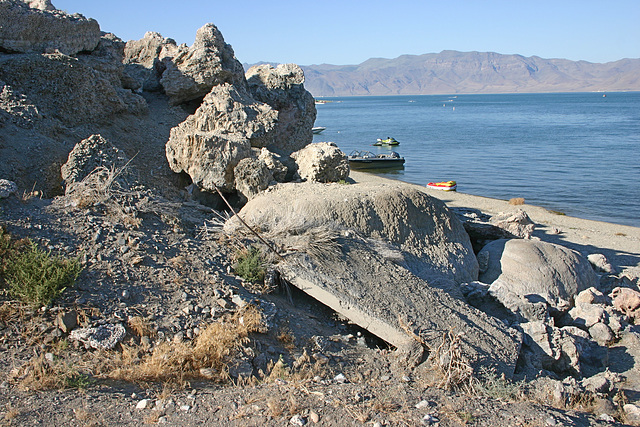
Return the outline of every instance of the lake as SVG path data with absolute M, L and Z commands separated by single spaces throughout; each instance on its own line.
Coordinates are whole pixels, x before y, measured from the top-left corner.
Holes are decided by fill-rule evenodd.
M 432 181 L 457 180 L 458 192 L 506 200 L 516 197 L 524 197 L 527 204 L 537 205 L 572 216 L 640 227 L 640 92 L 623 93 L 591 93 L 439 95 L 322 98 L 328 103 L 317 105 L 316 125 L 328 128 L 322 133 L 314 136 L 314 142 L 333 141 L 347 154 L 354 150 L 368 150 L 375 153 L 395 151 L 407 159 L 403 169 L 379 173 L 391 178 L 422 185 Z M 395 137 L 401 144 L 393 148 L 372 146 L 376 138 Z

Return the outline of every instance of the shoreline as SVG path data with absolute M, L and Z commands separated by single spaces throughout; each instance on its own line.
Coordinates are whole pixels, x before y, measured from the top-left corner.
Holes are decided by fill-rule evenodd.
M 488 215 L 492 216 L 501 212 L 509 212 L 523 209 L 535 224 L 535 229 L 533 236 L 543 241 L 562 245 L 575 250 L 585 256 L 592 253 L 601 253 L 620 271 L 629 268 L 640 269 L 640 227 L 636 227 L 574 217 L 566 215 L 559 215 L 539 206 L 525 204 L 521 205 L 511 205 L 508 201 L 456 192 L 448 192 L 430 189 L 424 186 L 394 179 L 379 176 L 370 173 L 351 170 L 349 176 L 354 183 L 366 182 L 411 187 L 441 200 L 450 208 L 465 208 L 479 211 Z

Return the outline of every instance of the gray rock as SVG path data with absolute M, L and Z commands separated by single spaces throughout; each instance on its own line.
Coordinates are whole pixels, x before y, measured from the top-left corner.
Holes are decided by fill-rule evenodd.
M 266 145 L 265 140 L 270 138 L 278 114 L 265 104 L 255 102 L 244 89 L 227 84 L 223 84 L 212 89 L 196 112 L 178 126 L 173 128 L 166 146 L 166 153 L 171 169 L 177 173 L 186 172 L 199 187 L 209 191 L 214 191 L 216 187 L 228 192 L 233 191 L 235 187 L 233 170 L 242 159 L 251 157 L 251 146 L 260 147 Z
M 71 311 L 59 313 L 56 318 L 56 325 L 62 332 L 67 333 L 71 332 L 75 328 L 78 326 L 78 314 L 75 310 L 71 310 Z
M 517 238 L 530 239 L 535 227 L 535 224 L 523 210 L 519 209 L 514 212 L 510 212 L 506 213 L 502 212 L 491 217 L 490 223 L 495 226 L 506 231 L 510 235 Z
M 319 184 L 279 184 L 275 189 L 262 193 L 247 203 L 239 214 L 251 225 L 259 224 L 265 236 L 278 246 L 289 249 L 285 259 L 277 264 L 277 269 L 286 280 L 366 329 L 402 350 L 417 345 L 421 351 L 410 351 L 405 359 L 415 364 L 423 359 L 411 355 L 439 347 L 452 330 L 456 334 L 465 355 L 473 366 L 494 366 L 499 372 L 512 376 L 519 348 L 519 338 L 503 324 L 430 284 L 473 277 L 477 271 L 477 265 L 462 225 L 441 202 L 419 191 L 392 186 Z M 403 266 L 377 252 L 372 237 L 400 246 L 411 260 Z M 242 228 L 232 219 L 225 224 L 225 230 L 231 234 L 241 232 Z M 426 278 L 417 277 L 407 267 Z
M 503 287 L 510 293 L 522 296 L 538 295 L 545 299 L 552 308 L 563 311 L 571 306 L 576 295 L 581 291 L 597 284 L 598 279 L 587 260 L 573 251 L 559 245 L 538 241 L 514 239 L 510 240 L 497 240 L 486 245 L 479 254 L 489 253 L 487 268 L 479 277 L 482 282 L 492 284 L 500 279 L 493 288 L 493 292 L 498 295 L 498 289 Z
M 12 181 L 11 181 L 4 179 L 0 179 L 0 199 L 4 199 L 7 198 L 13 194 L 13 195 L 17 195 L 18 189 L 17 185 Z
M 572 325 L 587 329 L 595 324 L 606 320 L 606 312 L 602 306 L 590 304 L 579 303 L 567 313 L 572 320 Z
M 262 147 L 258 156 L 258 159 L 265 163 L 265 164 L 273 176 L 273 179 L 278 182 L 285 182 L 288 172 L 288 168 L 280 161 L 278 156 L 271 152 L 265 147 Z
M 109 350 L 113 349 L 117 344 L 123 340 L 126 334 L 126 329 L 120 324 L 108 324 L 95 327 L 74 329 L 69 336 L 70 339 L 84 343 L 84 344 L 96 349 Z
M 261 191 L 265 190 L 274 180 L 273 174 L 266 164 L 262 160 L 251 158 L 245 158 L 240 161 L 234 169 L 235 187 L 241 197 L 239 202 L 245 203 L 256 195 Z
M 613 274 L 615 273 L 615 269 L 612 265 L 608 260 L 605 255 L 601 254 L 589 254 L 587 257 L 588 260 L 594 268 L 597 271 L 605 273 Z
M 206 24 L 197 31 L 194 44 L 188 48 L 180 46 L 175 56 L 163 58 L 162 62 L 166 67 L 160 80 L 161 85 L 173 104 L 179 104 L 205 96 L 215 86 L 223 84 L 229 84 L 246 87 L 246 82 L 242 65 L 235 57 L 232 47 L 225 42 L 222 35 L 214 24 Z
M 93 135 L 76 144 L 69 154 L 67 162 L 61 168 L 61 175 L 68 188 L 81 181 L 92 172 L 97 171 L 102 167 L 104 175 L 109 175 L 109 172 L 123 167 L 128 161 L 126 154 L 100 135 Z
M 610 327 L 606 324 L 602 322 L 599 322 L 589 327 L 589 333 L 593 340 L 597 342 L 600 346 L 608 346 L 612 344 L 615 340 L 615 336 Z
M 349 174 L 349 166 L 347 156 L 339 149 L 335 143 L 322 142 L 310 144 L 290 156 L 296 161 L 297 167 L 297 176 L 301 179 L 316 182 L 336 182 L 346 179 Z
M 243 209 L 243 218 L 251 225 L 258 226 L 270 238 L 281 241 L 284 246 L 304 250 L 325 245 L 328 251 L 335 249 L 330 238 L 340 234 L 347 238 L 351 229 L 371 240 L 369 244 L 375 255 L 407 266 L 412 273 L 434 285 L 454 288 L 455 293 L 461 297 L 457 284 L 471 282 L 477 279 L 478 267 L 468 236 L 459 220 L 447 208 L 443 202 L 422 192 L 393 184 L 364 184 L 352 185 L 309 183 L 289 183 L 276 186 L 252 199 Z M 244 232 L 244 228 L 235 217 L 225 224 L 224 230 L 231 234 Z M 321 233 L 327 241 L 320 241 Z
M 279 152 L 290 153 L 301 149 L 311 143 L 313 139 L 312 128 L 316 118 L 316 112 L 315 101 L 312 95 L 304 89 L 304 74 L 301 68 L 295 64 L 281 64 L 274 68 L 266 64 L 251 67 L 246 74 L 247 81 L 250 93 L 258 101 L 268 104 L 278 112 L 278 121 L 275 130 L 276 134 L 274 144 L 268 148 Z
M 583 290 L 576 296 L 575 301 L 575 305 L 580 303 L 585 304 L 610 304 L 611 302 L 609 298 L 597 289 L 593 287 Z
M 50 3 L 40 2 L 32 2 L 28 5 L 21 1 L 5 0 L 0 3 L 0 48 L 6 51 L 27 53 L 51 53 L 56 50 L 67 55 L 74 55 L 82 51 L 92 51 L 97 45 L 101 35 L 98 22 L 92 19 L 87 19 L 79 14 L 70 15 L 62 11 L 52 9 Z M 30 5 L 39 8 L 31 8 Z
M 627 288 L 618 287 L 614 289 L 610 295 L 614 308 L 623 313 L 633 320 L 636 324 L 640 324 L 640 292 Z

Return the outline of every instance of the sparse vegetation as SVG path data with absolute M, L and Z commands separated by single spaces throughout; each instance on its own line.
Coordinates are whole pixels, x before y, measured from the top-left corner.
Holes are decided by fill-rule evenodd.
M 82 269 L 78 259 L 66 259 L 52 255 L 50 251 L 44 251 L 31 241 L 12 242 L 10 236 L 0 228 L 0 283 L 4 282 L 10 296 L 30 305 L 36 307 L 48 305 L 60 295 L 66 287 L 71 286 L 75 281 Z
M 251 283 L 262 283 L 264 280 L 266 272 L 264 264 L 264 256 L 261 250 L 257 246 L 252 246 L 249 248 L 240 250 L 236 254 L 236 262 L 234 266 L 234 270 L 236 274 Z
M 251 333 L 263 331 L 264 326 L 261 312 L 254 305 L 248 305 L 243 309 L 208 326 L 192 342 L 164 342 L 156 346 L 150 354 L 140 347 L 134 346 L 123 346 L 122 352 L 115 352 L 107 355 L 110 359 L 102 368 L 102 376 L 117 379 L 139 382 L 170 382 L 182 385 L 190 378 L 205 378 L 216 381 L 223 382 L 229 379 L 229 365 L 243 346 L 247 344 Z
M 509 200 L 509 204 L 512 205 L 521 205 L 525 204 L 525 199 L 523 198 L 519 197 L 517 198 L 512 198 Z

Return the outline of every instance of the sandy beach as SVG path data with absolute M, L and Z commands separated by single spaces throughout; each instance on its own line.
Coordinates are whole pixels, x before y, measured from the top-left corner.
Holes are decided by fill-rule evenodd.
M 586 256 L 592 253 L 603 253 L 613 265 L 622 270 L 630 268 L 640 270 L 640 228 L 578 218 L 555 213 L 541 207 L 526 204 L 520 205 L 512 205 L 507 201 L 465 194 L 460 192 L 448 192 L 430 189 L 426 187 L 378 176 L 367 172 L 351 171 L 349 176 L 356 184 L 360 182 L 377 182 L 388 185 L 404 185 L 413 187 L 422 191 L 443 201 L 451 208 L 464 208 L 478 211 L 490 215 L 494 215 L 501 212 L 509 212 L 521 209 L 525 211 L 536 225 L 533 236 L 545 241 L 562 245 L 573 249 Z

